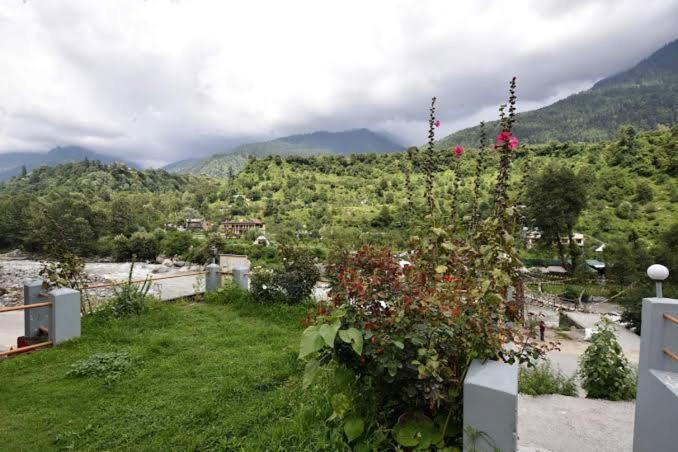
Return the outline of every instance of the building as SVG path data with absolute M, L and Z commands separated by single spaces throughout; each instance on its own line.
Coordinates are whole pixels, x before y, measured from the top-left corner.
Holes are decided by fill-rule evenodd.
M 184 229 L 188 231 L 206 231 L 211 227 L 211 223 L 201 218 L 187 218 L 184 222 Z
M 238 236 L 251 230 L 257 230 L 258 232 L 265 233 L 265 223 L 258 219 L 252 219 L 250 220 L 226 220 L 222 222 L 222 230 L 224 234 L 229 235 L 233 235 Z
M 584 235 L 581 233 L 575 232 L 572 237 L 575 245 L 582 247 L 584 246 Z M 561 244 L 565 245 L 569 245 L 569 237 L 565 236 L 567 237 L 561 237 L 560 240 Z

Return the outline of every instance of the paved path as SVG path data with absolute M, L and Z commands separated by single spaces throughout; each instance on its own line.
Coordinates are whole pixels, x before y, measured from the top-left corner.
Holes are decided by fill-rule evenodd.
M 632 450 L 635 402 L 615 402 L 562 396 L 558 395 L 538 396 L 519 395 L 518 404 L 518 440 L 520 452 L 623 452 Z
M 16 346 L 17 337 L 24 335 L 24 313 L 21 311 L 13 311 L 0 314 L 0 351 L 8 350 L 12 346 Z

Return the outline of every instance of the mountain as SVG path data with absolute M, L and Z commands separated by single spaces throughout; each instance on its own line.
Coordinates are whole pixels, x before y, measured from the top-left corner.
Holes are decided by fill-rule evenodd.
M 308 134 L 293 135 L 276 139 L 270 141 L 245 144 L 236 147 L 227 153 L 215 154 L 203 159 L 190 159 L 177 162 L 167 165 L 163 169 L 176 172 L 199 174 L 217 177 L 222 177 L 228 174 L 229 166 L 235 173 L 245 167 L 250 157 L 265 157 L 271 155 L 294 156 L 310 156 L 332 154 L 346 155 L 357 153 L 377 153 L 403 150 L 403 146 L 382 135 L 363 128 L 339 132 L 320 131 Z
M 24 165 L 28 171 L 44 166 L 54 166 L 66 163 L 88 160 L 104 163 L 122 162 L 131 167 L 138 167 L 135 163 L 123 160 L 113 156 L 98 153 L 85 148 L 74 146 L 67 146 L 63 147 L 57 147 L 46 153 L 34 152 L 22 152 L 0 153 L 0 181 L 7 180 L 20 174 Z
M 570 96 L 544 108 L 519 114 L 515 129 L 515 133 L 523 143 L 543 143 L 554 140 L 559 141 L 590 142 L 610 139 L 616 136 L 620 125 L 631 125 L 638 129 L 651 130 L 662 124 L 669 125 L 678 123 L 678 40 L 674 40 L 630 69 L 599 81 L 590 89 Z M 440 145 L 449 146 L 460 144 L 477 147 L 479 130 L 477 126 L 456 132 L 440 140 Z M 491 138 L 499 131 L 498 121 L 488 123 Z

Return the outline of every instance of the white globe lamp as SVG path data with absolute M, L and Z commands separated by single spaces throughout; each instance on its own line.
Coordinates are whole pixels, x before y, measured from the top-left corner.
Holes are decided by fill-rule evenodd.
M 662 281 L 668 278 L 669 274 L 668 268 L 662 265 L 658 264 L 650 265 L 647 270 L 647 274 L 651 279 L 655 281 L 656 285 L 656 298 L 662 298 Z

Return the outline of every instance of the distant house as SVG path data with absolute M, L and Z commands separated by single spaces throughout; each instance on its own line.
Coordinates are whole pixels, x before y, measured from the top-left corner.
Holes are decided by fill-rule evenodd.
M 523 229 L 523 238 L 527 249 L 531 249 L 534 245 L 542 236 L 541 232 L 537 229 L 529 229 L 525 227 Z
M 573 241 L 575 245 L 582 247 L 584 246 L 584 235 L 581 233 L 577 232 L 573 233 Z M 561 237 L 560 240 L 561 244 L 565 245 L 569 245 L 569 237 L 565 236 L 566 237 Z
M 190 231 L 203 231 L 209 228 L 209 222 L 207 222 L 203 219 L 199 218 L 187 218 L 184 222 L 184 226 L 185 230 Z
M 265 223 L 258 219 L 252 219 L 250 220 L 227 220 L 223 221 L 221 227 L 224 234 L 238 236 L 251 230 L 256 230 L 265 233 Z
M 606 265 L 605 263 L 597 260 L 591 259 L 587 259 L 586 262 L 587 266 L 599 273 L 601 275 L 605 273 Z

